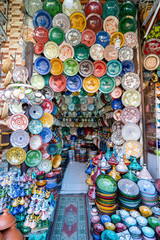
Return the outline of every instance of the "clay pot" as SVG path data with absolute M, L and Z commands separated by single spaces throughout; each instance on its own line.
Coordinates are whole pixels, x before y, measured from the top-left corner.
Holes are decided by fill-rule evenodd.
M 11 214 L 7 212 L 10 210 L 9 209 L 5 209 L 4 208 L 3 213 L 0 217 L 0 231 L 3 230 L 4 230 L 14 225 L 16 221 L 15 217 Z M 13 237 L 12 239 L 14 239 Z
M 0 232 L 0 240 L 4 240 L 3 234 Z
M 14 240 L 12 239 L 19 240 L 24 240 L 25 238 L 20 231 L 16 228 L 16 224 L 13 225 L 13 226 L 8 229 L 4 231 L 3 230 L 3 235 L 4 239 L 2 240 Z

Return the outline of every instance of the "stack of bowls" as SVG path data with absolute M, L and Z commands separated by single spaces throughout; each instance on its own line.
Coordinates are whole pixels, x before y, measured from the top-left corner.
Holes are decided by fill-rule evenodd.
M 99 240 L 101 239 L 101 233 L 105 230 L 103 225 L 99 223 L 95 224 L 94 223 L 93 230 L 93 235 L 94 239 Z
M 117 194 L 116 196 L 117 189 L 117 185 L 115 180 L 110 176 L 103 174 L 102 174 L 98 176 L 96 180 L 96 202 L 95 200 L 98 210 L 103 213 L 112 214 L 116 211 L 117 205 L 116 200 Z
M 141 229 L 140 229 L 136 226 L 131 226 L 129 229 L 129 231 L 131 235 L 132 238 L 135 239 L 143 239 L 141 237 L 142 233 Z
M 139 188 L 136 183 L 128 179 L 120 179 L 118 183 L 118 192 L 119 190 L 118 199 L 119 205 L 124 209 L 128 211 L 132 210 L 133 209 L 137 209 L 139 206 L 141 202 L 140 194 L 139 189 Z
M 144 227 L 148 225 L 148 221 L 147 218 L 146 218 L 143 216 L 139 216 L 136 218 L 138 225 L 139 229 L 140 228 Z
M 137 185 L 139 186 L 141 198 L 142 198 L 142 204 L 150 208 L 151 208 L 158 205 L 158 195 L 156 189 L 154 185 L 151 181 L 143 179 L 142 179 L 138 181 Z

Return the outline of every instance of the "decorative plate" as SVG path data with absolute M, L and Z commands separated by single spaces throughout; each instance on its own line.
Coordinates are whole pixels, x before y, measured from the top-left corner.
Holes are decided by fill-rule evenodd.
M 151 54 L 147 55 L 144 59 L 144 67 L 146 70 L 153 71 L 157 69 L 160 64 L 160 61 L 159 56 L 158 56 L 154 54 Z
M 103 191 L 110 193 L 115 193 L 117 190 L 117 186 L 116 182 L 113 178 L 108 175 L 106 175 L 102 174 L 98 176 L 96 180 L 96 184 L 98 188 L 102 191 Z
M 101 92 L 106 94 L 112 92 L 115 87 L 115 83 L 114 78 L 112 78 L 110 77 L 106 75 L 100 78 L 100 85 L 99 89 Z
M 97 15 L 99 14 L 91 13 L 93 14 L 89 14 L 86 19 L 87 21 L 86 29 L 90 29 L 96 33 L 94 34 L 96 34 L 102 30 L 103 22 L 101 16 Z
M 67 16 L 63 13 L 59 13 L 55 15 L 52 21 L 52 25 L 53 27 L 57 26 L 61 28 L 62 28 L 65 33 L 70 29 L 70 20 L 68 16 Z
M 64 67 L 64 73 L 69 76 L 73 76 L 77 74 L 79 70 L 79 65 L 77 61 L 74 59 L 70 58 L 65 60 L 63 65 Z
M 84 78 L 83 82 L 83 86 L 84 90 L 90 93 L 94 93 L 99 89 L 100 85 L 100 80 L 96 77 L 92 75 L 90 77 Z
M 40 26 L 47 28 L 49 30 L 51 27 L 52 21 L 51 17 L 46 11 L 42 10 L 39 10 L 35 12 L 33 18 L 33 24 L 36 29 L 39 25 Z
M 133 60 L 134 54 L 133 53 L 133 49 L 131 47 L 127 46 L 122 46 L 124 47 L 120 48 L 119 53 L 119 59 L 121 62 L 127 60 Z
M 121 83 L 122 78 L 120 76 L 117 76 L 113 79 L 115 79 L 116 85 L 117 86 L 119 86 Z
M 106 17 L 103 23 L 103 27 L 104 31 L 105 31 L 110 35 L 111 35 L 116 32 L 118 31 L 118 26 L 119 22 L 118 18 L 114 17 L 116 16 L 111 15 L 111 16 Z
M 139 180 L 138 180 L 137 184 L 140 190 L 140 192 L 150 195 L 154 195 L 156 193 L 156 189 L 154 185 L 151 181 L 143 179 Z
M 94 43 L 102 45 L 104 48 L 108 45 L 109 45 L 110 41 L 110 36 L 107 32 L 103 31 L 101 31 L 97 33 L 96 36 L 96 42 Z
M 120 98 L 122 94 L 122 89 L 119 87 L 115 87 L 114 89 L 110 94 L 113 99 Z
M 121 131 L 124 125 L 123 124 L 121 121 L 115 121 L 112 125 L 112 130 L 113 132 L 117 132 L 121 133 Z
M 42 123 L 43 125 L 43 127 L 45 127 L 49 128 L 53 125 L 54 121 L 54 120 L 53 116 L 49 113 L 48 112 L 44 112 L 43 116 L 39 119 Z
M 12 130 L 16 131 L 14 130 L 20 130 L 18 129 L 25 130 L 27 128 L 28 124 L 28 119 L 26 115 L 22 114 L 16 114 L 12 115 L 9 119 L 9 126 Z
M 126 61 L 121 62 L 122 66 L 122 70 L 120 74 L 120 76 L 124 76 L 126 73 L 130 72 L 134 72 L 135 70 L 135 66 L 133 62 L 129 60 L 124 60 Z
M 39 105 L 34 105 L 36 106 L 31 106 L 29 110 L 29 114 L 31 118 L 36 119 L 36 120 L 41 118 L 42 117 L 44 112 L 42 107 Z
M 67 83 L 66 87 L 69 91 L 74 92 L 79 91 L 81 89 L 82 85 L 82 79 L 78 74 L 76 75 L 67 77 Z
M 93 60 L 102 60 L 104 57 L 104 50 L 103 46 L 102 46 L 99 44 L 95 44 L 91 46 L 90 51 L 90 55 Z
M 48 12 L 52 19 L 56 14 L 63 12 L 62 11 L 62 6 L 60 1 L 58 0 L 53 0 L 55 1 L 51 0 L 44 0 L 43 3 L 43 9 Z
M 30 167 L 34 167 L 38 165 L 42 159 L 42 154 L 40 150 L 29 150 L 27 153 L 26 159 L 25 161 L 26 165 Z
M 29 135 L 26 131 L 22 130 L 17 130 L 13 132 L 10 137 L 10 142 L 13 147 L 17 147 L 24 148 L 29 144 L 30 139 Z
M 92 75 L 94 70 L 94 66 L 92 62 L 93 61 L 88 60 L 84 60 L 80 62 L 79 67 L 79 71 L 80 75 L 84 77 L 88 77 Z
M 87 16 L 92 13 L 95 13 L 101 16 L 103 12 L 102 4 L 100 2 L 92 1 L 90 2 L 88 2 L 85 7 L 85 15 Z
M 46 99 L 44 99 L 43 103 L 41 105 L 43 108 L 44 112 L 51 113 L 52 113 L 53 109 L 53 104 L 50 100 Z
M 105 75 L 107 71 L 107 66 L 105 62 L 100 60 L 96 60 L 98 61 L 94 61 L 94 70 L 93 75 L 95 75 L 97 77 L 101 77 Z
M 81 4 L 79 0 L 73 0 L 73 4 L 69 9 L 66 5 L 66 1 L 63 2 L 62 9 L 63 13 L 67 15 L 68 16 L 69 16 L 73 13 L 75 12 L 79 12 L 83 9 L 82 8 Z
M 51 69 L 51 64 L 49 60 L 45 57 L 39 57 L 35 60 L 34 65 L 35 69 L 37 73 L 41 75 L 45 75 L 49 73 Z M 37 85 L 39 85 L 38 83 Z M 45 81 L 44 82 L 45 84 Z
M 54 93 L 53 89 L 49 86 L 45 86 L 41 91 L 41 92 L 45 97 L 46 99 L 51 100 L 54 98 Z
M 139 88 L 140 84 L 140 79 L 138 75 L 138 74 L 131 72 L 127 73 L 122 77 L 122 87 L 126 90 L 130 90 Z
M 116 110 L 124 108 L 123 107 L 123 106 L 122 102 L 120 98 L 116 98 L 118 99 L 113 99 L 111 103 L 111 106 L 113 110 Z
M 61 74 L 63 71 L 63 64 L 61 60 L 57 58 L 54 58 L 50 61 L 51 65 L 51 71 L 50 71 L 53 75 L 57 75 L 56 76 Z
M 50 60 L 54 58 L 57 58 L 59 55 L 59 48 L 57 44 L 53 42 L 49 41 L 45 44 L 44 51 L 44 56 Z
M 113 117 L 116 121 L 120 121 L 121 120 L 121 116 L 122 110 L 119 109 L 113 112 Z
M 58 156 L 55 156 L 52 162 L 53 168 L 58 168 L 60 165 L 62 160 L 61 155 L 56 155 Z
M 40 150 L 42 154 L 42 159 L 46 159 L 50 157 L 50 154 L 47 153 L 47 148 L 49 144 L 50 143 L 43 143 L 40 149 Z M 42 140 L 43 142 L 43 139 Z
M 155 182 L 155 186 L 157 191 L 160 192 L 160 179 L 156 179 Z
M 46 44 L 44 43 L 48 42 L 49 39 L 48 34 L 48 30 L 44 27 L 40 27 L 42 26 L 35 28 L 34 33 L 34 37 L 37 42 L 40 42 Z
M 136 47 L 138 41 L 137 40 L 137 34 L 134 32 L 128 32 L 124 34 L 125 39 L 124 46 L 128 46 L 132 48 Z
M 125 16 L 120 20 L 119 24 L 118 28 L 119 26 L 119 31 L 123 33 L 124 34 L 127 32 L 135 32 L 137 28 L 137 22 L 135 18 L 131 16 Z
M 113 134 L 112 132 L 111 139 L 111 140 L 113 143 L 114 144 L 118 146 L 123 144 L 124 143 L 124 139 L 122 137 L 120 132 L 114 132 Z
M 33 150 L 37 150 L 41 148 L 43 140 L 42 142 L 42 139 L 40 135 L 33 135 L 30 140 L 30 143 L 29 144 L 31 149 Z
M 118 38 L 119 40 L 120 38 L 120 49 L 124 44 L 125 40 L 124 35 L 120 32 L 114 32 L 111 36 L 110 41 L 110 45 L 115 45 Z
M 22 109 L 22 103 L 21 101 L 18 105 L 14 102 L 9 105 L 9 109 L 12 114 L 22 114 L 26 112 Z
M 160 40 L 157 38 L 153 38 L 148 40 L 146 40 L 148 41 L 144 43 L 143 49 L 143 53 L 146 55 L 151 54 L 155 54 L 159 56 L 160 54 Z
M 35 87 L 39 90 L 43 89 L 45 85 L 45 81 L 43 77 L 40 75 L 33 75 L 30 80 L 31 85 Z
M 40 42 L 37 42 L 34 47 L 34 50 L 35 54 L 39 55 L 43 53 L 44 49 L 44 44 Z
M 55 91 L 53 92 L 60 92 L 64 91 L 64 90 L 66 87 L 67 82 L 65 76 L 61 74 L 62 75 L 54 76 L 52 75 L 50 78 L 49 83 L 50 87 Z
M 27 68 L 22 66 L 18 68 L 16 68 L 14 69 L 13 74 L 13 78 L 14 82 L 21 82 L 26 83 L 27 80 L 29 76 L 29 72 Z
M 139 109 L 133 106 L 127 106 L 129 107 L 125 107 L 122 111 L 121 115 L 121 119 L 124 124 L 129 123 L 138 123 L 140 119 L 140 115 L 141 117 Z
M 63 42 L 64 38 L 64 33 L 63 29 L 60 28 L 60 27 L 54 26 L 56 27 L 51 28 L 49 32 L 49 37 L 50 41 L 54 42 L 59 45 L 60 44 Z
M 125 107 L 130 106 L 138 107 L 140 105 L 141 101 L 141 97 L 140 93 L 136 90 L 128 90 L 124 92 L 122 96 L 122 102 Z
M 70 29 L 66 32 L 65 37 L 66 42 L 70 44 L 71 46 L 75 46 L 79 44 L 81 41 L 81 33 L 78 29 L 74 28 L 73 28 L 71 29 Z
M 119 5 L 117 2 L 118 1 L 107 1 L 103 6 L 103 11 L 102 18 L 104 19 L 108 16 L 112 15 L 113 16 L 118 17 L 119 15 L 120 10 Z
M 27 173 L 30 174 L 34 172 L 35 172 L 35 173 L 39 171 L 37 167 L 31 167 L 27 169 Z
M 121 72 L 122 71 L 122 67 L 121 63 L 117 60 L 112 60 L 108 62 L 107 65 L 107 75 L 111 77 L 115 77 L 119 75 Z
M 86 27 L 86 20 L 85 15 L 79 12 L 76 12 L 74 13 L 70 16 L 71 28 L 75 28 L 79 30 L 81 33 Z
M 51 160 L 43 160 L 38 164 L 37 168 L 38 166 L 39 171 L 45 171 L 45 173 L 46 173 L 50 172 L 52 168 L 52 164 Z
M 127 15 L 135 17 L 136 13 L 136 8 L 135 4 L 131 1 L 125 1 L 127 2 L 123 2 L 120 6 L 120 11 L 119 18 L 121 18 Z
M 81 43 L 82 43 L 88 46 L 89 47 L 90 47 L 94 44 L 96 40 L 96 36 L 94 32 L 90 29 L 85 29 L 82 33 Z
M 118 58 L 118 50 L 116 50 L 114 45 L 107 45 L 109 46 L 105 47 L 104 52 L 104 57 L 108 62 L 112 60 L 117 60 Z
M 26 157 L 26 153 L 24 149 L 19 147 L 13 147 L 11 148 L 7 151 L 6 158 L 8 162 L 12 165 L 19 165 L 23 163 L 25 161 Z
M 42 136 L 43 143 L 47 143 L 51 141 L 52 137 L 52 133 L 51 129 L 50 129 L 46 127 L 45 126 L 40 134 L 41 138 Z
M 69 44 L 64 42 L 65 43 L 62 43 L 59 47 L 59 57 L 61 61 L 64 61 L 69 58 L 73 58 L 74 56 L 74 51 L 73 47 Z
M 131 197 L 139 195 L 139 189 L 136 183 L 128 179 L 120 179 L 118 182 L 118 187 L 119 189 L 123 194 L 128 196 Z
M 38 120 L 31 120 L 28 125 L 28 130 L 33 134 L 40 134 L 42 132 L 43 126 L 42 122 Z
M 79 62 L 80 62 L 89 58 L 89 48 L 84 44 L 81 43 L 79 44 L 78 45 L 74 47 L 74 58 Z
M 141 131 L 138 125 L 133 123 L 127 123 L 129 124 L 125 124 L 122 129 L 122 133 L 121 131 L 122 136 L 125 141 L 132 140 L 136 140 L 140 139 L 141 135 Z
M 138 158 L 142 155 L 142 146 L 140 142 L 133 140 L 128 140 L 130 141 L 126 141 L 123 146 L 124 148 L 124 152 L 125 150 L 126 155 L 131 156 Z
M 33 17 L 35 12 L 39 10 L 41 10 L 43 5 L 41 0 L 35 0 L 31 1 L 29 0 L 25 0 L 24 2 L 24 6 L 26 11 L 30 17 Z

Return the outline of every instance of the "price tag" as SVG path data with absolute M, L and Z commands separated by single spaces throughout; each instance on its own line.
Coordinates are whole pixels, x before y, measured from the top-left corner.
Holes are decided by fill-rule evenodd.
M 118 37 L 115 43 L 115 49 L 118 50 L 120 49 L 120 45 L 121 41 Z

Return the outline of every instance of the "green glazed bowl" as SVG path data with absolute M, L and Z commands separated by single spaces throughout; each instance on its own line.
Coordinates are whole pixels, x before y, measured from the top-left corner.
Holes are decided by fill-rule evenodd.
M 109 193 L 113 193 L 117 191 L 117 186 L 116 182 L 111 176 L 103 174 L 102 174 L 98 176 L 96 180 L 97 187 L 102 191 L 108 192 Z
M 112 15 L 116 17 L 120 16 L 119 15 L 120 10 L 119 5 L 116 0 L 108 0 L 103 6 L 103 11 L 102 18 L 104 19 L 109 16 Z
M 126 16 L 122 18 L 119 23 L 119 31 L 123 33 L 124 34 L 127 32 L 135 32 L 137 28 L 137 23 L 135 18 L 131 16 Z
M 136 13 L 136 8 L 133 2 L 129 1 L 125 1 L 127 2 L 123 2 L 120 6 L 120 12 L 119 17 L 120 19 L 126 16 L 126 15 L 135 17 Z
M 50 15 L 52 19 L 56 14 L 63 12 L 62 11 L 62 6 L 59 0 L 45 0 L 43 4 L 43 10 L 47 11 Z
M 52 41 L 59 45 L 60 44 L 64 41 L 64 35 L 65 37 L 64 32 L 60 27 L 54 27 L 50 29 L 49 33 L 49 37 L 50 41 Z
M 114 213 L 111 217 L 112 223 L 117 224 L 115 223 L 120 223 L 121 221 L 121 217 L 119 215 L 115 214 Z

